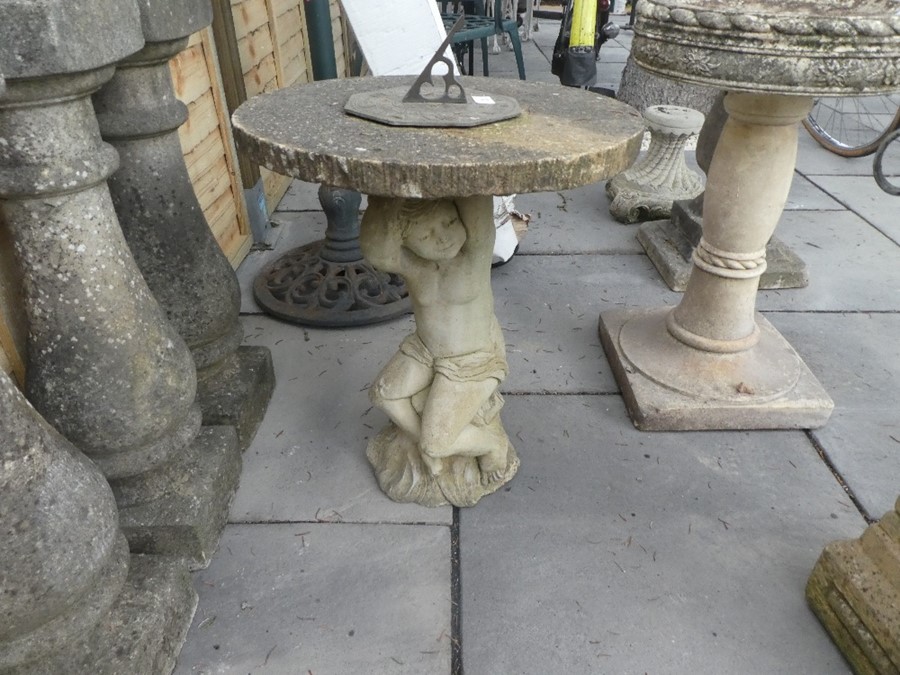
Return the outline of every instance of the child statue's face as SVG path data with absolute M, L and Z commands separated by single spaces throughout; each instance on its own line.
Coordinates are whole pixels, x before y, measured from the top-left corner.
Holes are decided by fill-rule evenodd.
M 459 218 L 457 210 L 453 204 L 448 202 L 441 202 L 423 218 L 410 227 L 404 239 L 404 244 L 408 249 L 421 258 L 434 261 L 444 261 L 452 259 L 458 254 L 466 240 L 467 233 Z

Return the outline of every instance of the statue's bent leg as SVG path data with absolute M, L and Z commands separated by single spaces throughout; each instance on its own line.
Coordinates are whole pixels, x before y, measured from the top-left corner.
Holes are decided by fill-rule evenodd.
M 418 442 L 421 435 L 421 426 L 420 415 L 413 404 L 412 397 L 428 388 L 433 377 L 433 369 L 401 351 L 398 351 L 379 374 L 369 391 L 370 400 L 388 415 L 391 420 L 402 430 Z
M 493 376 L 481 381 L 454 381 L 439 373 L 434 378 L 429 396 L 422 417 L 422 433 L 420 444 L 423 454 L 433 457 L 444 457 L 455 455 L 476 457 L 493 453 L 501 439 L 504 449 L 506 445 L 505 433 L 500 440 L 491 425 L 480 424 L 475 421 L 478 414 L 496 391 L 499 383 Z

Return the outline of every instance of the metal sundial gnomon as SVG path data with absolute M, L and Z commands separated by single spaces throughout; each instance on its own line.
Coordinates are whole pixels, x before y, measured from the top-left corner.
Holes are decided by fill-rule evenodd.
M 472 127 L 513 118 L 521 114 L 521 110 L 516 100 L 507 96 L 494 95 L 474 90 L 467 92 L 454 75 L 454 63 L 445 55 L 454 34 L 464 25 L 465 19 L 463 14 L 455 23 L 422 72 L 408 90 L 402 87 L 353 94 L 344 107 L 346 113 L 374 121 L 394 126 L 439 127 Z M 423 90 L 428 84 L 434 90 L 434 68 L 439 62 L 446 66 L 447 72 L 441 75 L 444 82 L 443 92 L 439 95 L 424 95 Z

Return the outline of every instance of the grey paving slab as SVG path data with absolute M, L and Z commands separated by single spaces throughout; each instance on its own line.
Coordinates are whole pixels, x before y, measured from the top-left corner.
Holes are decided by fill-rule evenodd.
M 515 196 L 516 209 L 531 216 L 527 231 L 520 246 L 520 253 L 525 254 L 617 253 L 640 254 L 643 250 L 635 238 L 636 228 L 616 222 L 608 212 L 609 202 L 604 191 L 604 181 L 564 192 L 523 194 Z
M 176 668 L 176 674 L 324 675 L 329 673 L 440 674 L 450 672 L 450 597 L 449 528 L 431 526 L 371 526 L 306 524 L 302 525 L 227 526 L 218 553 L 209 568 L 196 575 L 195 584 L 201 600 Z
M 876 227 L 895 243 L 900 244 L 900 198 L 884 193 L 871 176 L 823 176 L 811 176 L 810 180 L 841 203 Z
M 617 256 L 593 255 L 563 256 L 531 256 L 517 255 L 507 264 L 494 270 L 492 277 L 496 312 L 505 335 L 510 373 L 502 388 L 508 392 L 551 393 L 617 392 L 617 388 L 599 342 L 597 327 L 599 313 L 608 308 L 673 304 L 681 297 L 668 289 L 646 257 L 637 255 Z
M 364 452 L 369 438 L 386 424 L 387 418 L 369 403 L 366 389 L 407 333 L 412 330 L 412 320 L 406 318 L 392 323 L 347 330 L 306 329 L 263 316 L 243 317 L 246 344 L 264 345 L 271 350 L 276 374 L 276 389 L 251 447 L 244 454 L 241 481 L 230 512 L 230 522 L 314 521 L 432 523 L 450 523 L 453 515 L 449 506 L 435 509 L 391 502 L 380 490 Z
M 275 212 L 292 211 L 322 211 L 318 196 L 319 184 L 302 181 L 294 179 L 279 204 Z
M 866 524 L 801 432 L 705 433 L 640 433 L 633 428 L 618 397 L 557 397 L 511 397 L 504 412 L 522 462 L 518 476 L 505 489 L 460 514 L 463 664 L 467 672 L 483 674 L 608 673 L 848 673 L 848 667 L 804 602 L 805 581 L 823 546 L 830 540 L 859 536 Z
M 776 232 L 778 237 L 807 263 L 810 281 L 807 288 L 769 291 L 759 293 L 758 307 L 763 310 L 836 311 L 900 311 L 900 248 L 878 231 L 853 213 L 845 211 L 786 211 Z
M 816 184 L 799 173 L 794 174 L 787 202 L 785 206 L 785 210 L 816 210 L 820 211 L 837 210 L 846 210 L 845 206 L 836 200 Z
M 802 126 L 799 131 L 798 142 L 798 153 L 796 165 L 796 169 L 804 175 L 872 175 L 872 165 L 871 158 L 844 158 L 829 152 L 820 146 Z
M 766 315 L 792 343 L 835 401 L 835 410 L 827 424 L 812 433 L 824 449 L 829 459 L 871 517 L 878 518 L 891 509 L 900 492 L 900 386 L 900 314 L 793 314 L 771 313 Z

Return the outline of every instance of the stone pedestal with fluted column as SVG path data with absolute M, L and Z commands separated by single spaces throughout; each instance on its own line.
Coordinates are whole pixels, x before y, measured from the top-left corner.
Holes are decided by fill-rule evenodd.
M 729 115 L 711 161 L 704 201 L 703 234 L 693 255 L 693 268 L 682 302 L 673 309 L 603 311 L 600 317 L 600 336 L 634 423 L 641 429 L 710 429 L 811 428 L 826 423 L 834 403 L 791 346 L 754 308 L 759 279 L 766 266 L 765 247 L 780 218 L 789 190 L 797 153 L 797 128 L 817 95 L 858 95 L 859 91 L 886 92 L 900 90 L 900 24 L 884 2 L 869 0 L 779 4 L 756 0 L 727 5 L 717 0 L 641 0 L 632 51 L 637 64 L 661 76 L 728 90 L 724 105 Z
M 145 47 L 119 63 L 113 78 L 92 97 L 103 138 L 119 151 L 120 167 L 107 181 L 125 238 L 144 277 L 169 320 L 186 342 L 197 368 L 197 399 L 206 425 L 231 425 L 236 427 L 242 447 L 248 447 L 263 416 L 275 384 L 270 352 L 264 347 L 239 346 L 244 334 L 239 320 L 240 292 L 235 273 L 211 232 L 192 187 L 176 129 L 187 120 L 187 107 L 174 96 L 168 61 L 185 48 L 189 35 L 212 22 L 210 0 L 139 0 Z
M 189 557 L 194 565 L 204 565 L 215 548 L 240 471 L 240 458 L 233 427 L 200 427 L 201 413 L 195 402 L 196 374 L 189 350 L 153 296 L 136 265 L 118 223 L 106 181 L 119 164 L 116 151 L 102 141 L 89 96 L 113 76 L 113 64 L 140 49 L 144 43 L 136 4 L 94 0 L 75 5 L 58 0 L 35 6 L 19 4 L 4 5 L 0 23 L 0 69 L 7 75 L 7 91 L 0 103 L 0 122 L 5 134 L 0 150 L 0 216 L 10 230 L 23 280 L 23 298 L 29 326 L 26 395 L 48 421 L 98 465 L 110 483 L 120 509 L 120 523 L 134 552 L 174 554 Z

